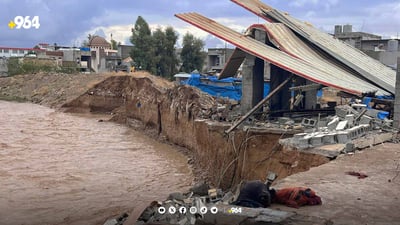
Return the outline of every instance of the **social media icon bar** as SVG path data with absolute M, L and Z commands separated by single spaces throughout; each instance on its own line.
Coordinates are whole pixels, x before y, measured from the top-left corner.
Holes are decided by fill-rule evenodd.
M 197 212 L 197 208 L 195 207 L 190 207 L 189 212 L 192 214 L 196 214 Z
M 158 209 L 158 213 L 161 214 L 165 214 L 166 210 L 165 207 L 159 207 Z
M 182 214 L 186 214 L 187 210 L 185 206 L 184 208 L 183 206 L 179 208 L 179 213 Z
M 171 214 L 172 215 L 176 213 L 176 208 L 172 206 L 171 207 L 170 206 L 168 210 L 169 214 Z
M 210 210 L 210 212 L 213 214 L 217 214 L 218 212 L 218 208 L 214 206 L 215 207 L 211 207 Z
M 207 207 L 204 206 L 200 208 L 200 213 L 202 214 L 206 214 L 208 210 Z

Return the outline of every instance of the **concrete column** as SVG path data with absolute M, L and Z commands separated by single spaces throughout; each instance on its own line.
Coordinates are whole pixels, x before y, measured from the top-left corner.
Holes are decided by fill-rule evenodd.
M 317 89 L 313 90 L 310 90 L 305 92 L 305 109 L 314 109 L 316 108 L 317 98 Z M 306 81 L 306 85 L 315 84 L 314 82 L 307 80 Z
M 253 70 L 255 63 L 255 56 L 248 54 L 247 53 L 242 69 L 242 89 L 241 108 L 241 112 L 244 114 L 252 108 L 252 100 L 253 80 Z
M 242 80 L 242 92 L 241 107 L 241 111 L 244 115 L 255 106 L 263 99 L 264 85 L 264 60 L 258 58 L 252 55 L 247 54 L 243 66 L 242 73 L 243 71 Z M 267 42 L 266 41 L 266 33 L 262 31 L 256 30 L 254 34 L 255 39 L 263 43 Z
M 394 112 L 393 120 L 393 124 L 394 128 L 399 129 L 400 127 L 400 57 L 398 57 L 397 60 L 397 72 L 396 76 L 395 93 Z

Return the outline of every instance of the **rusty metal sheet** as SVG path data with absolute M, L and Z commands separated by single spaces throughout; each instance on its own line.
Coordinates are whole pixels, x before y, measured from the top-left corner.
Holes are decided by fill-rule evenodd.
M 332 57 L 327 56 L 326 54 L 322 54 L 316 47 L 313 47 L 302 40 L 290 29 L 282 23 L 268 23 L 266 24 L 257 24 L 250 27 L 250 29 L 259 29 L 265 31 L 268 35 L 271 42 L 279 49 L 294 57 L 304 60 L 313 65 L 313 66 L 330 74 L 334 74 L 338 77 L 337 84 L 343 85 L 342 83 L 354 81 L 353 77 L 359 77 L 359 74 L 351 70 L 347 70 L 345 66 L 339 64 L 332 60 Z M 366 85 L 365 88 L 373 89 L 377 87 L 367 82 L 361 82 L 360 85 Z M 382 90 L 378 90 L 377 95 L 389 95 L 389 93 Z
M 359 95 L 363 93 L 378 91 L 383 91 L 373 85 L 372 87 L 366 82 L 353 76 L 349 76 L 347 82 L 339 82 L 337 81 L 343 78 L 337 76 L 336 73 L 332 74 L 317 68 L 311 64 L 301 59 L 294 57 L 243 34 L 239 33 L 197 13 L 185 13 L 181 14 L 176 14 L 175 16 L 195 26 L 220 38 L 236 46 L 242 50 L 250 54 L 265 60 L 279 67 L 311 81 L 327 86 L 339 89 L 346 92 Z
M 370 57 L 361 51 L 337 39 L 330 35 L 315 28 L 310 24 L 299 20 L 290 16 L 288 13 L 284 13 L 277 10 L 258 0 L 230 0 L 247 9 L 257 15 L 271 22 L 280 22 L 286 25 L 296 33 L 300 35 L 310 42 L 314 44 L 337 60 L 359 73 L 363 78 L 365 80 L 385 90 L 391 94 L 394 94 L 395 90 L 395 71 L 376 60 Z M 264 13 L 260 13 L 261 10 Z

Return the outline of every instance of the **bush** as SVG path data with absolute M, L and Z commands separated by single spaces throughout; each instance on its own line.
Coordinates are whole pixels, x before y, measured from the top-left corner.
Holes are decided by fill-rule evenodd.
M 77 68 L 67 67 L 59 67 L 52 62 L 53 61 L 35 59 L 15 58 L 11 57 L 8 61 L 8 72 L 9 76 L 12 76 L 20 74 L 33 74 L 41 72 L 42 73 L 52 73 L 56 72 L 65 73 L 73 73 L 77 72 Z

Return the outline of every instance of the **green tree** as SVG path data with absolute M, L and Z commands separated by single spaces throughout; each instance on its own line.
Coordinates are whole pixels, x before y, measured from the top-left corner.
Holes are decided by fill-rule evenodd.
M 155 50 L 155 59 L 157 71 L 157 75 L 168 78 L 172 78 L 173 74 L 177 72 L 178 59 L 175 53 L 175 45 L 178 38 L 177 34 L 172 27 L 167 27 L 164 32 L 160 27 L 153 34 L 153 39 Z
M 111 41 L 111 45 L 113 50 L 118 50 L 118 44 L 121 44 L 116 42 L 118 41 L 116 41 L 112 39 Z
M 154 74 L 155 74 L 157 70 L 155 64 L 155 59 L 154 57 L 155 53 L 153 40 L 149 26 L 145 20 L 140 16 L 136 20 L 133 30 L 132 28 L 132 35 L 130 39 L 131 43 L 133 44 L 133 48 L 130 54 L 134 60 L 138 69 L 146 70 Z
M 88 40 L 85 40 L 82 42 L 81 47 L 88 47 L 89 45 L 90 40 L 96 35 L 88 34 L 87 39 Z
M 171 78 L 178 72 L 177 67 L 179 63 L 178 56 L 177 58 L 176 52 L 176 48 L 175 46 L 178 39 L 178 35 L 172 27 L 167 27 L 165 31 L 166 39 L 166 46 L 165 44 L 166 51 L 165 55 L 166 53 L 165 59 L 167 66 L 167 72 L 166 74 Z
M 204 42 L 200 39 L 195 37 L 191 34 L 187 32 L 183 38 L 183 45 L 181 53 L 182 66 L 180 70 L 189 73 L 195 70 L 201 71 L 204 63 L 204 54 L 202 50 L 204 46 Z

